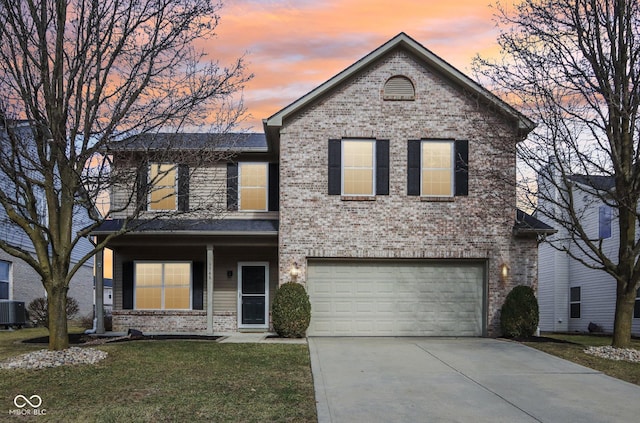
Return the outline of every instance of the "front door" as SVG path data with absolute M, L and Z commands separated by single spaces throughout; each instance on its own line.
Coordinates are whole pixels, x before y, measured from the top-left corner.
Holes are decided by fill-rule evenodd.
M 242 262 L 238 264 L 238 304 L 239 328 L 268 328 L 269 280 L 269 266 L 267 262 Z

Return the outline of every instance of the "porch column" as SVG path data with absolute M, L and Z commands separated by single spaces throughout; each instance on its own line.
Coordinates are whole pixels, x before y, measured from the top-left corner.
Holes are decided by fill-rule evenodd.
M 104 252 L 102 248 L 97 253 L 95 257 L 95 318 L 97 319 L 96 328 L 96 334 L 105 334 L 104 317 L 104 300 L 103 295 L 104 293 L 103 270 Z
M 207 312 L 207 333 L 213 333 L 213 301 L 214 279 L 214 249 L 212 244 L 208 244 L 206 248 L 207 248 Z

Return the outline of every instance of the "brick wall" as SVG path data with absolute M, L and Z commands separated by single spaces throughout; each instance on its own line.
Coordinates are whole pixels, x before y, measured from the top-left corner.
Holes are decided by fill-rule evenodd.
M 182 332 L 205 333 L 207 330 L 206 311 L 195 311 L 191 310 L 183 311 L 152 311 L 130 310 L 113 310 L 113 332 L 126 332 L 130 329 L 136 329 L 146 333 L 178 333 Z M 214 332 L 231 332 L 237 330 L 237 324 L 236 313 L 232 312 L 219 312 L 214 314 Z
M 301 282 L 306 279 L 306 258 L 313 257 L 357 258 L 468 258 L 488 260 L 488 302 L 487 319 L 489 335 L 499 332 L 499 310 L 511 282 L 500 281 L 500 266 L 505 262 L 521 284 L 534 285 L 535 252 L 532 244 L 523 249 L 511 236 L 515 217 L 515 153 L 516 133 L 509 123 L 489 111 L 468 95 L 419 63 L 408 53 L 396 50 L 340 86 L 331 94 L 304 109 L 284 124 L 281 130 L 280 191 L 280 284 L 289 281 L 288 270 L 294 262 L 299 263 Z M 407 196 L 407 140 L 424 138 L 459 139 L 469 140 L 469 196 L 456 197 L 451 201 L 435 202 Z M 388 139 L 390 144 L 390 195 L 376 197 L 374 201 L 347 201 L 338 195 L 328 195 L 328 140 L 344 137 Z M 382 101 L 382 88 L 387 79 L 395 75 L 404 75 L 411 79 L 416 89 L 415 101 Z M 530 256 L 525 261 L 517 256 L 525 253 Z

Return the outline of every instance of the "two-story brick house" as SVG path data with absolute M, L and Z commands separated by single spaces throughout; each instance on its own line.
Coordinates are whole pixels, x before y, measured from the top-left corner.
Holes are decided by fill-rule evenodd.
M 265 133 L 235 136 L 236 157 L 228 163 L 217 162 L 190 172 L 187 163 L 143 165 L 146 172 L 157 173 L 162 166 L 176 166 L 159 192 L 169 192 L 169 208 L 186 208 L 196 198 L 216 198 L 205 189 L 226 193 L 217 200 L 228 212 L 193 216 L 188 213 L 174 219 L 138 220 L 143 225 L 109 244 L 114 251 L 114 330 L 133 328 L 149 331 L 203 331 L 268 330 L 269 304 L 277 285 L 293 280 L 305 284 L 312 303 L 311 335 L 421 335 L 489 336 L 499 334 L 499 310 L 508 291 L 517 284 L 536 286 L 537 262 L 537 235 L 552 229 L 515 209 L 515 147 L 534 127 L 533 123 L 405 34 L 400 34 L 328 81 L 264 121 Z M 95 232 L 99 236 L 117 229 L 122 223 L 114 219 Z M 165 135 L 142 137 L 139 144 L 145 149 Z M 183 137 L 192 145 L 207 143 L 194 134 Z M 131 193 L 112 193 L 114 205 Z M 149 209 L 163 203 L 150 201 Z

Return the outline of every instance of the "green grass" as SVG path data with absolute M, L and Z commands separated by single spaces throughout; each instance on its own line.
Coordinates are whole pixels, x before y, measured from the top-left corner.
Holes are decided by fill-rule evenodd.
M 280 344 L 222 344 L 210 341 L 166 341 L 136 341 L 102 345 L 98 348 L 108 352 L 108 358 L 97 365 L 80 365 L 38 370 L 0 370 L 0 413 L 4 415 L 14 408 L 12 401 L 16 395 L 41 395 L 47 415 L 40 421 L 151 422 L 196 421 L 209 422 L 312 422 L 317 420 L 308 349 L 306 345 Z M 0 332 L 0 360 L 44 347 L 16 343 L 17 340 L 46 335 L 43 329 L 27 329 L 13 332 Z
M 575 334 L 544 334 L 545 337 L 567 341 L 567 343 L 543 342 L 524 342 L 529 346 L 559 357 L 576 363 L 602 372 L 610 376 L 638 385 L 640 385 L 640 363 L 634 363 L 623 361 L 618 361 L 601 358 L 584 353 L 584 349 L 589 346 L 604 346 L 611 345 L 611 337 L 607 336 L 598 336 Z M 640 340 L 635 339 L 631 341 L 631 348 L 640 349 Z

